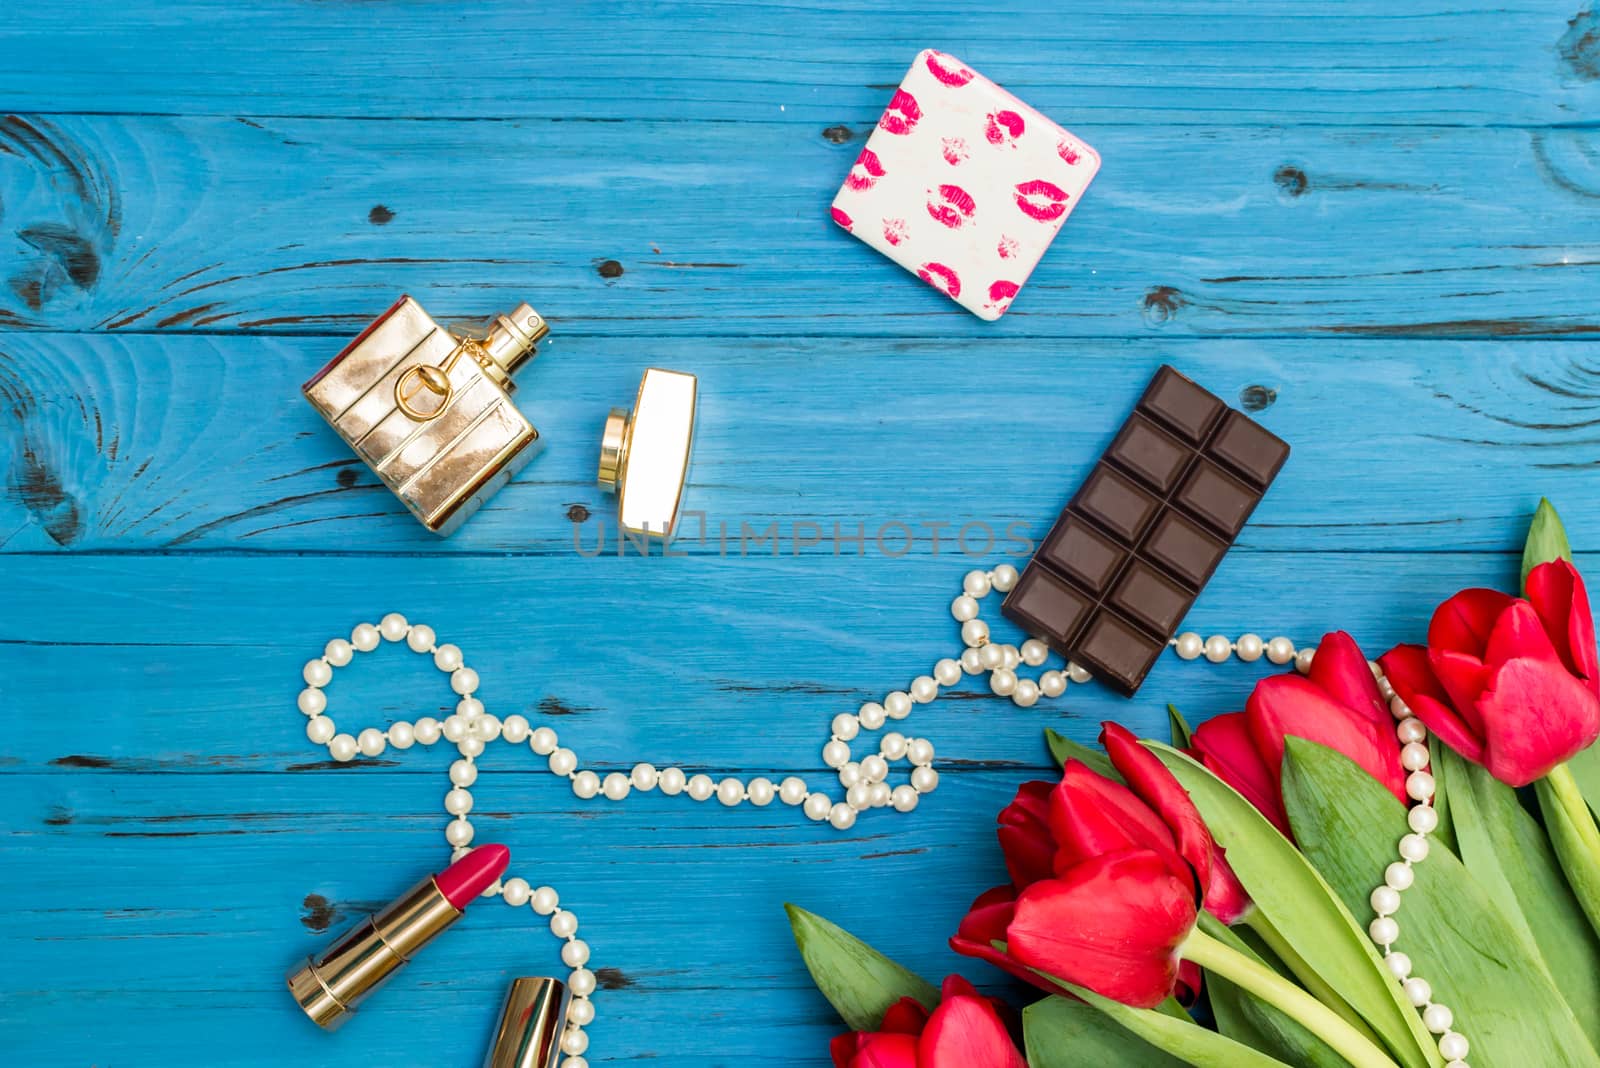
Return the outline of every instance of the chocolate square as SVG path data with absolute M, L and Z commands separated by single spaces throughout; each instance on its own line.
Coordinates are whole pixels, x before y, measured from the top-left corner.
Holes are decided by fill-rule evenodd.
M 1202 460 L 1192 471 L 1172 501 L 1231 541 L 1241 530 L 1260 498 L 1254 490 L 1231 477 L 1218 465 Z
M 1203 587 L 1228 549 L 1228 545 L 1178 513 L 1168 510 L 1158 519 L 1140 550 L 1140 555 L 1162 568 L 1196 593 Z
M 1004 602 L 1005 614 L 1033 634 L 1043 639 L 1064 656 L 1093 607 L 1093 598 L 1074 588 L 1045 568 L 1027 568 Z
M 1195 595 L 1145 561 L 1136 559 L 1124 572 L 1108 602 L 1154 635 L 1165 636 L 1175 632 L 1192 603 Z
M 1074 581 L 1092 595 L 1099 596 L 1106 592 L 1121 569 L 1129 553 L 1115 541 L 1096 530 L 1088 523 L 1068 512 L 1057 524 L 1038 551 L 1037 557 L 1051 564 L 1056 572 Z
M 1135 411 L 1106 452 L 1106 459 L 1133 476 L 1162 496 L 1168 494 L 1186 471 L 1194 455 L 1193 450 L 1161 429 L 1153 422 Z
M 1105 530 L 1130 545 L 1136 543 L 1161 506 L 1161 501 L 1106 464 L 1102 463 L 1096 467 L 1072 504 L 1074 510 L 1094 521 Z
M 1148 387 L 1139 405 L 1141 410 L 1165 424 L 1188 442 L 1197 446 L 1204 442 L 1218 419 L 1227 408 L 1222 401 L 1171 367 L 1163 366 L 1157 373 Z
M 1257 487 L 1263 489 L 1271 482 L 1287 459 L 1289 448 L 1286 443 L 1238 411 L 1229 411 L 1208 448 L 1208 454 Z
M 1102 609 L 1091 620 L 1076 648 L 1076 659 L 1095 675 L 1130 696 L 1138 689 L 1156 659 L 1167 646 L 1167 639 L 1153 637 L 1118 617 L 1114 612 Z

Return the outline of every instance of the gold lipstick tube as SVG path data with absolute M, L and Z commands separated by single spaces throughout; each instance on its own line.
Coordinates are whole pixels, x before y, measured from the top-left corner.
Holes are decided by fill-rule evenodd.
M 319 957 L 311 957 L 287 978 L 288 989 L 311 1020 L 326 1030 L 336 1030 L 361 1002 L 420 951 L 429 942 L 464 914 L 452 905 L 430 876 L 380 912 L 369 916 L 344 935 Z

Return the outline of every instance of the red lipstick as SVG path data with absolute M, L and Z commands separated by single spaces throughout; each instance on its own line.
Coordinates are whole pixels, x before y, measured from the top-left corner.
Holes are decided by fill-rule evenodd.
M 460 919 L 466 906 L 495 882 L 507 868 L 510 853 L 503 845 L 486 845 L 475 849 L 436 875 L 429 876 L 380 912 L 365 918 L 319 957 L 312 957 L 287 977 L 288 988 L 304 1012 L 323 1029 L 334 1030 L 373 992 L 439 934 Z

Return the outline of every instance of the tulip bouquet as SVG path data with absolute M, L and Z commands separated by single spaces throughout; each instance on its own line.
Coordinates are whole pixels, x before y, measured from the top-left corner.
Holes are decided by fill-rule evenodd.
M 1260 680 L 1240 712 L 1217 716 L 1193 729 L 1171 708 L 1171 743 L 1143 740 L 1108 722 L 1095 751 L 1047 731 L 1060 778 L 1023 784 L 997 821 L 1007 880 L 976 899 L 949 943 L 957 953 L 985 961 L 1049 994 L 1021 1012 L 1021 1048 L 1008 1010 L 954 975 L 937 989 L 826 920 L 790 906 L 791 927 L 814 980 L 851 1028 L 831 1046 L 836 1068 L 1063 1068 L 1082 1065 L 1413 1068 L 1600 1066 L 1600 749 L 1600 665 L 1589 601 L 1554 509 L 1542 502 L 1525 547 L 1521 596 L 1474 588 L 1453 595 L 1434 612 L 1425 645 L 1400 645 L 1371 662 L 1347 633 L 1330 633 L 1293 671 Z

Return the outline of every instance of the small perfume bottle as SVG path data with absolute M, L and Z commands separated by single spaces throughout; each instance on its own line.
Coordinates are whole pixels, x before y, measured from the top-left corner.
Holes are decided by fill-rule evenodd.
M 308 401 L 428 529 L 443 536 L 453 532 L 537 453 L 541 435 L 511 402 L 513 372 L 536 354 L 535 344 L 548 332 L 548 323 L 526 303 L 495 319 L 482 339 L 451 334 L 432 319 L 415 300 L 405 295 L 302 387 Z

